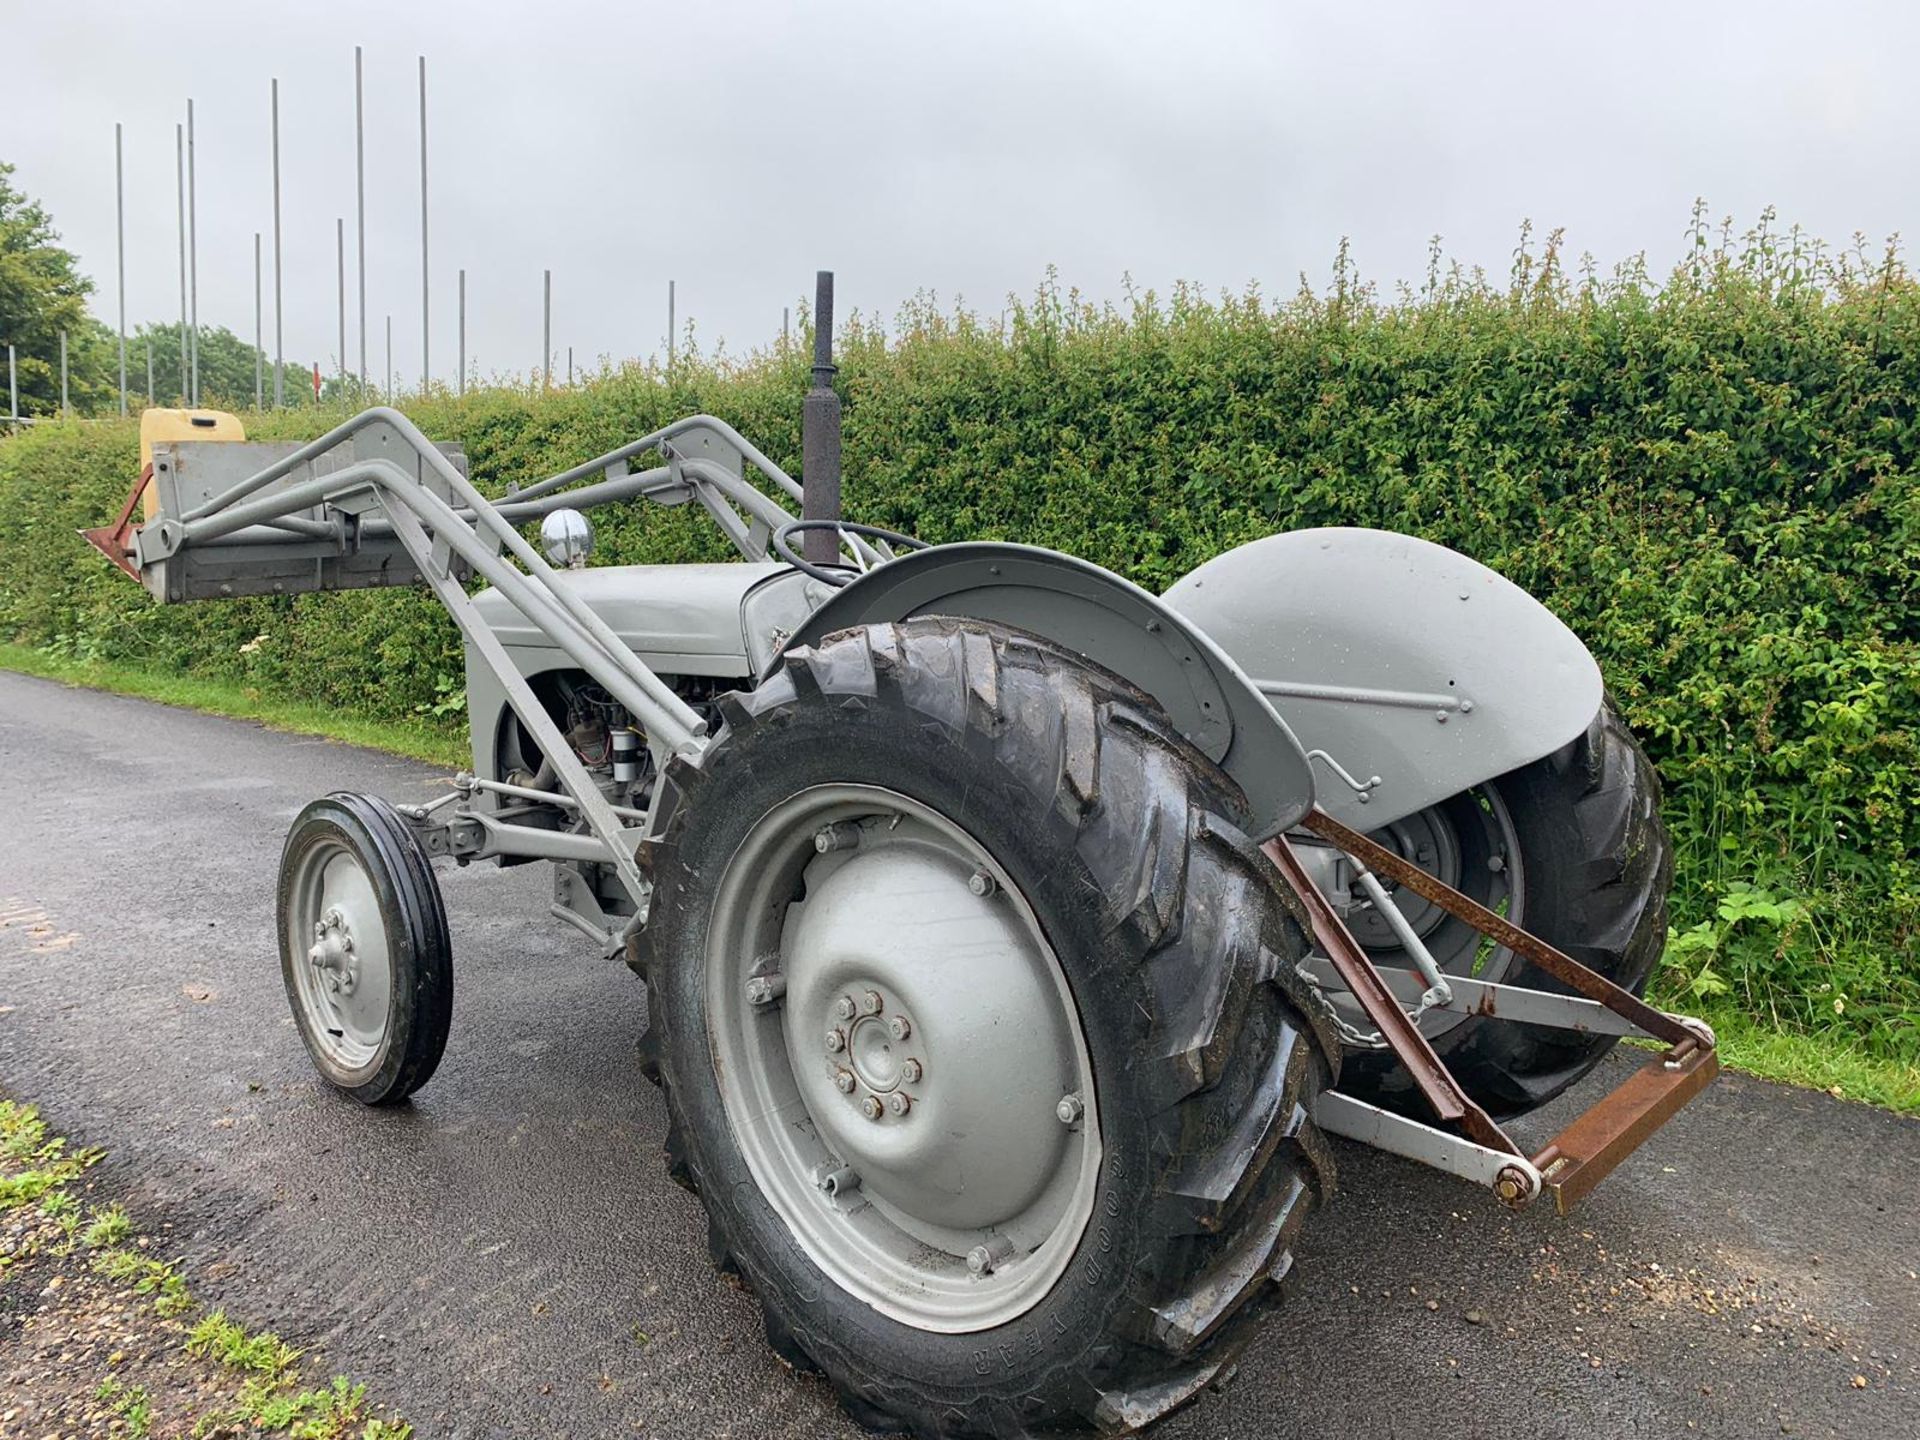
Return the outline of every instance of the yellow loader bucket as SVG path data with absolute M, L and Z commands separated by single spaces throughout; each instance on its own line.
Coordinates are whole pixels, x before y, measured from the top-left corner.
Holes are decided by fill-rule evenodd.
M 153 444 L 180 441 L 244 441 L 246 437 L 243 425 L 236 415 L 213 410 L 149 408 L 142 413 L 140 428 L 140 475 L 147 480 L 142 492 L 141 509 L 143 521 L 153 519 L 155 501 L 150 476 Z
M 157 502 L 152 481 L 152 457 L 154 444 L 184 441 L 245 441 L 244 427 L 235 415 L 214 410 L 150 408 L 142 412 L 140 431 L 140 470 L 118 519 L 111 525 L 81 530 L 81 535 L 119 568 L 138 580 L 140 574 L 132 559 L 133 512 L 138 505 L 143 523 L 153 518 Z

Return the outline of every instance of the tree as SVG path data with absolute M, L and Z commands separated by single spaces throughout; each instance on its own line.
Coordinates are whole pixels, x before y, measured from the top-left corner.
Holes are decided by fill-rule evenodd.
M 77 411 L 117 404 L 117 362 L 111 334 L 85 311 L 94 283 L 79 271 L 75 255 L 58 243 L 59 236 L 43 206 L 17 190 L 11 182 L 14 166 L 0 161 L 0 343 L 14 345 L 21 413 L 46 415 L 58 412 L 61 397 L 60 338 L 63 330 L 68 336 L 69 400 Z
M 95 283 L 79 271 L 76 256 L 62 246 L 44 207 L 12 186 L 13 166 L 0 161 L 0 345 L 14 344 L 22 414 L 45 416 L 59 413 L 61 395 L 60 334 L 68 336 L 68 400 L 77 413 L 110 414 L 118 409 L 118 339 L 114 331 L 87 313 L 86 303 Z M 253 408 L 258 350 L 223 327 L 199 327 L 200 398 L 203 404 L 235 409 Z M 181 326 L 177 321 L 140 325 L 128 339 L 127 374 L 129 405 L 136 409 L 145 394 L 147 349 L 152 349 L 155 404 L 182 404 Z M 313 402 L 311 364 L 287 363 L 283 390 L 289 407 Z M 270 401 L 273 385 L 272 363 L 261 364 L 264 394 Z
M 199 326 L 199 362 L 201 404 L 236 410 L 253 409 L 256 392 L 256 365 L 258 361 L 261 394 L 266 404 L 273 403 L 273 361 L 225 327 L 217 327 Z M 140 325 L 129 339 L 129 390 L 144 396 L 147 348 L 152 347 L 155 404 L 170 405 L 181 404 L 181 325 L 175 321 Z M 287 361 L 284 374 L 284 399 L 288 408 L 313 404 L 312 364 Z

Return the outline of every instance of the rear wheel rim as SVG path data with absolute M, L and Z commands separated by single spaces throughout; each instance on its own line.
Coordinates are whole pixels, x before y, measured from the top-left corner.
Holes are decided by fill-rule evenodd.
M 383 910 L 374 883 L 357 854 L 343 839 L 328 835 L 304 847 L 292 867 L 286 923 L 297 1019 L 321 1057 L 336 1070 L 349 1074 L 364 1071 L 376 1064 L 391 1020 L 392 962 Z
M 1525 925 L 1526 879 L 1517 829 L 1509 807 L 1492 784 L 1463 793 L 1370 833 L 1368 837 L 1521 928 Z M 1517 961 L 1511 950 L 1498 945 L 1405 888 L 1382 881 L 1445 975 L 1503 984 Z M 1348 926 L 1376 963 L 1414 968 L 1413 961 L 1382 918 L 1364 911 L 1349 917 Z M 1473 1017 L 1436 1007 L 1420 1014 L 1417 1024 L 1430 1041 Z M 1341 988 L 1328 993 L 1335 1007 L 1350 1023 L 1364 1024 L 1364 1013 L 1350 994 Z M 1356 886 L 1352 898 L 1362 898 Z
M 1003 1324 L 1033 1308 L 1063 1276 L 1093 1211 L 1102 1148 L 1091 1064 L 1072 991 L 1032 909 L 1010 876 L 970 834 L 928 805 L 877 786 L 816 786 L 781 803 L 755 823 L 718 884 L 706 960 L 709 1034 L 715 1078 L 734 1138 L 762 1194 L 808 1257 L 839 1287 L 887 1316 L 927 1332 L 965 1333 Z

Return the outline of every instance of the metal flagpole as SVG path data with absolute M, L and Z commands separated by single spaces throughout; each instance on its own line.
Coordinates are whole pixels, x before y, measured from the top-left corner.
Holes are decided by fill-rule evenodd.
M 343 381 L 347 373 L 346 289 L 344 247 L 344 217 L 337 217 L 336 226 L 338 276 L 338 319 L 339 331 L 338 368 Z
M 71 413 L 68 385 L 68 332 L 64 328 L 59 332 L 60 344 L 61 408 L 63 417 L 70 417 Z
M 422 282 L 422 395 L 430 389 L 430 364 L 428 208 L 427 103 L 425 57 L 419 56 L 421 217 Z
M 465 389 L 466 366 L 466 272 L 464 268 L 459 270 L 458 285 L 458 357 L 459 371 L 457 379 L 457 394 L 463 397 Z
M 367 387 L 369 376 L 367 358 L 366 252 L 363 65 L 361 46 L 355 46 L 355 94 L 358 278 L 359 364 L 360 379 L 363 393 Z
M 179 319 L 180 369 L 180 404 L 189 405 L 188 390 L 188 299 L 185 158 L 184 128 L 176 122 L 177 195 L 178 201 L 180 304 Z
M 153 405 L 155 397 L 154 371 L 151 335 L 149 334 L 144 343 L 147 377 L 147 402 L 149 406 Z
M 668 295 L 668 367 L 670 372 L 674 364 L 676 340 L 675 329 L 675 282 L 670 279 Z
M 551 269 L 543 271 L 544 278 L 543 324 L 542 389 L 551 388 Z
M 385 321 L 386 347 L 386 402 L 391 406 L 393 399 L 392 342 L 392 316 L 388 314 Z
M 282 240 L 280 194 L 280 167 L 278 81 L 275 77 L 271 82 L 271 122 L 275 298 L 276 366 L 274 380 L 274 407 L 280 409 L 284 401 L 284 375 L 282 281 Z
M 123 126 L 116 121 L 115 132 L 116 170 L 116 205 L 118 280 L 119 368 L 119 412 L 124 417 L 127 413 L 127 355 L 126 330 L 124 208 Z
M 186 125 L 189 296 L 190 300 L 189 317 L 190 403 L 197 407 L 201 398 L 198 363 L 197 284 L 197 208 L 196 153 L 193 99 L 187 99 Z
M 262 270 L 262 238 L 260 232 L 254 234 L 255 305 L 256 323 L 255 329 L 256 383 L 255 408 L 258 412 L 264 408 L 264 360 L 263 337 Z
M 17 430 L 20 416 L 19 407 L 15 345 L 10 342 L 8 347 L 9 388 L 11 417 Z

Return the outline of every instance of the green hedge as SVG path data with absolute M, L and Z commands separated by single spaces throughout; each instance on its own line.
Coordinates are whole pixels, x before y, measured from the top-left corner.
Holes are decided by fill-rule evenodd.
M 1087 307 L 1049 285 L 996 328 L 919 303 L 883 334 L 856 326 L 842 350 L 848 514 L 935 540 L 988 536 L 1059 546 L 1159 589 L 1212 554 L 1280 528 L 1345 523 L 1411 531 L 1470 553 L 1534 592 L 1582 635 L 1661 770 L 1680 863 L 1666 993 L 1728 1000 L 1787 1030 L 1834 1031 L 1898 1059 L 1920 1054 L 1920 754 L 1920 418 L 1920 290 L 1897 265 L 1836 261 L 1757 233 L 1745 246 L 1705 245 L 1664 284 L 1631 270 L 1569 284 L 1554 249 L 1519 256 L 1507 287 L 1456 272 L 1384 301 L 1340 269 L 1332 291 L 1271 305 L 1258 296 L 1142 298 L 1123 310 Z M 386 718 L 439 713 L 457 725 L 461 660 L 451 626 L 425 595 L 383 593 L 159 609 L 107 568 L 72 533 L 111 514 L 134 469 L 132 425 L 48 425 L 0 445 L 0 635 L 79 657 L 189 669 Z M 547 397 L 500 391 L 409 406 L 428 433 L 462 441 L 483 484 L 550 473 L 694 409 L 722 415 L 796 471 L 805 359 L 798 345 L 731 363 L 685 360 L 670 378 L 634 369 Z M 725 544 L 687 510 L 633 509 L 601 524 L 605 561 L 720 558 Z M 254 419 L 257 436 L 307 436 L 323 416 Z

